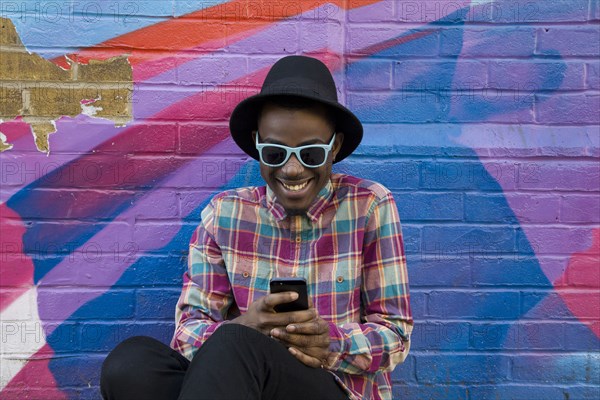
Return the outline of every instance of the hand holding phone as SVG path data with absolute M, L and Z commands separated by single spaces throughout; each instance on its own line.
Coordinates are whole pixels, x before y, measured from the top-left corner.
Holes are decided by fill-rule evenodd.
M 275 312 L 284 312 L 305 310 L 308 309 L 308 297 L 306 280 L 303 278 L 273 278 L 270 282 L 270 293 L 278 293 L 290 291 L 298 293 L 298 298 L 293 302 L 280 304 L 274 307 Z

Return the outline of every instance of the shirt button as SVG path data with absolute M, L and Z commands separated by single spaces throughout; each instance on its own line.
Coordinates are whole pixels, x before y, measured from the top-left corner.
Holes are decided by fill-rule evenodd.
M 300 243 L 302 239 L 301 238 L 300 236 L 297 236 L 295 240 L 297 242 L 295 243 Z
M 244 278 L 248 278 L 249 277 L 249 273 L 245 271 L 245 272 L 242 273 L 242 275 Z
M 340 283 L 342 283 L 344 280 L 343 276 L 338 276 L 337 278 L 337 282 Z

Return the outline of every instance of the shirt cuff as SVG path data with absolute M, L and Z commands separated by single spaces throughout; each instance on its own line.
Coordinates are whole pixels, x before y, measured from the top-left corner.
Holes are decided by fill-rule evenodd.
M 343 331 L 336 325 L 332 322 L 328 322 L 329 326 L 330 340 L 329 353 L 327 357 L 327 363 L 323 367 L 330 370 L 337 370 L 343 361 L 344 357 L 343 356 L 345 349 L 344 343 L 345 344 Z

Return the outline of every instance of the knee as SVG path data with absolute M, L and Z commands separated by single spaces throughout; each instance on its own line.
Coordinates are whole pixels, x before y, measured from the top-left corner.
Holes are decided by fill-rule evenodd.
M 127 339 L 115 347 L 108 355 L 104 361 L 101 370 L 101 384 L 102 386 L 131 381 L 134 374 L 136 375 L 142 365 L 149 349 L 156 340 L 149 337 L 141 336 L 136 336 Z

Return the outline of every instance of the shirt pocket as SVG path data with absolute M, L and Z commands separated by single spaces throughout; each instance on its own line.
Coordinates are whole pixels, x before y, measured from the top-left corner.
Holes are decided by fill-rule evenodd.
M 336 265 L 329 265 L 324 268 L 320 267 L 321 271 L 316 278 L 313 300 L 321 316 L 326 319 L 338 323 L 346 322 L 354 319 L 355 315 L 359 315 L 360 307 L 360 278 L 357 276 L 355 268 L 349 268 L 341 262 Z
M 249 257 L 242 255 L 237 255 L 232 258 L 232 265 L 227 268 L 235 300 L 239 308 L 242 313 L 246 312 L 251 303 L 268 294 L 269 290 L 269 282 L 272 276 L 272 272 L 268 265 L 267 260 L 257 256 Z

